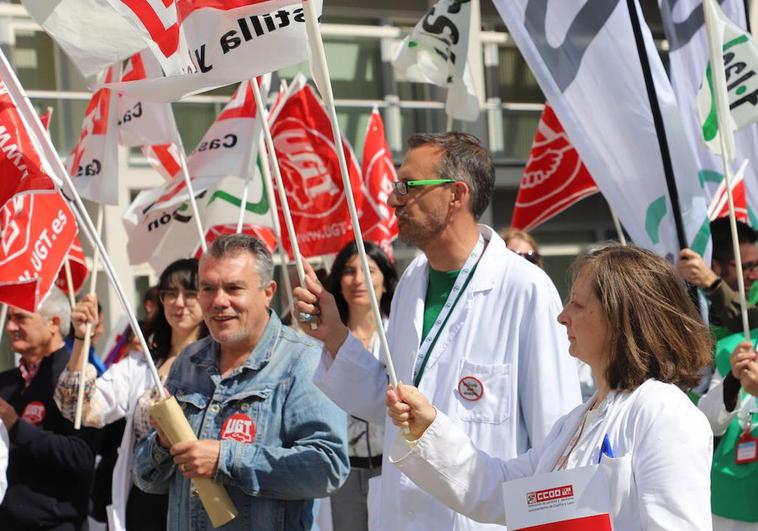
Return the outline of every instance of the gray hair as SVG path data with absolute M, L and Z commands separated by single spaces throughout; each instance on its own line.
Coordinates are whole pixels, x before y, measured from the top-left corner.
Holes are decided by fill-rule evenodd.
M 255 260 L 255 269 L 261 280 L 262 287 L 266 285 L 273 279 L 273 274 L 274 266 L 271 254 L 268 249 L 262 241 L 252 236 L 244 234 L 221 235 L 213 241 L 201 259 L 201 261 L 208 256 L 217 259 L 235 255 L 244 252 L 251 254 Z
M 448 178 L 465 182 L 469 185 L 471 196 L 469 208 L 475 219 L 479 219 L 491 202 L 494 193 L 495 173 L 494 163 L 490 153 L 475 136 L 466 133 L 454 132 L 432 134 L 415 134 L 408 138 L 408 145 L 412 149 L 428 145 L 436 147 L 442 151 L 439 172 L 440 178 Z
M 61 334 L 64 338 L 69 332 L 70 328 L 70 320 L 71 308 L 69 299 L 59 288 L 53 285 L 47 295 L 39 306 L 36 312 L 49 321 L 54 317 L 58 317 L 60 321 L 60 328 Z

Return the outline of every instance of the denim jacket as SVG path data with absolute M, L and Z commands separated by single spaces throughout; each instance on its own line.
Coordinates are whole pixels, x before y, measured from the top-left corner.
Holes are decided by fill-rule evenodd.
M 225 486 L 240 514 L 222 528 L 230 530 L 310 530 L 313 523 L 312 507 L 314 498 L 324 497 L 339 488 L 349 473 L 346 439 L 346 415 L 312 384 L 312 377 L 321 355 L 321 346 L 282 324 L 273 311 L 261 339 L 244 364 L 225 378 L 220 377 L 217 362 L 220 345 L 209 337 L 190 345 L 180 355 L 171 369 L 166 386 L 176 398 L 199 439 L 219 439 L 226 420 L 234 414 L 245 415 L 254 421 L 254 441 L 222 439 L 218 467 L 214 480 Z M 178 471 L 168 451 L 159 446 L 154 430 L 135 447 L 134 482 L 145 492 L 169 493 L 168 529 L 173 530 L 204 530 L 213 528 L 190 482 Z

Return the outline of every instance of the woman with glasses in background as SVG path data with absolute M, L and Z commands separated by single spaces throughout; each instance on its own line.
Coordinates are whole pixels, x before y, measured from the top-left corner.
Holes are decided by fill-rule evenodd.
M 527 232 L 510 227 L 506 227 L 500 234 L 505 243 L 507 248 L 544 270 L 544 264 L 535 239 Z
M 88 364 L 85 377 L 85 394 L 82 421 L 85 426 L 102 427 L 126 417 L 126 425 L 113 475 L 112 492 L 112 503 L 107 509 L 109 531 L 125 529 L 147 531 L 166 529 L 168 495 L 155 495 L 142 492 L 133 485 L 131 477 L 133 448 L 137 440 L 149 432 L 149 407 L 158 397 L 142 352 L 130 352 L 128 356 L 114 365 L 100 378 L 96 379 L 94 366 Z M 196 259 L 181 259 L 170 264 L 159 277 L 159 306 L 145 327 L 145 336 L 160 377 L 165 381 L 172 364 L 183 349 L 208 334 L 197 298 L 198 282 L 198 264 Z M 96 322 L 96 298 L 88 294 L 77 305 L 71 315 L 76 340 L 67 369 L 61 375 L 55 395 L 56 402 L 63 415 L 74 420 L 78 388 L 83 334 L 87 322 Z

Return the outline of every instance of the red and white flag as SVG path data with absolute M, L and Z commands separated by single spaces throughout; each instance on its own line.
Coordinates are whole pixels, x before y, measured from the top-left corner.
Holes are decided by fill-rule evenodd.
M 119 144 L 126 146 L 140 146 L 165 144 L 174 142 L 179 138 L 172 109 L 169 103 L 157 103 L 133 98 L 119 92 L 117 102 L 117 122 L 119 133 Z M 162 76 L 162 70 L 156 59 L 147 49 L 130 57 L 125 64 L 121 79 L 124 82 L 158 78 Z
M 89 272 L 84 252 L 80 241 L 77 235 L 74 240 L 67 257 L 70 268 L 74 293 L 78 293 L 84 283 Z M 64 264 L 61 268 L 55 282 L 56 286 L 66 293 L 68 293 L 68 282 Z
M 567 135 L 550 105 L 546 103 L 535 135 L 530 154 L 523 173 L 516 200 L 511 225 L 522 230 L 530 230 L 568 208 L 575 203 L 599 191 L 592 177 L 569 140 Z
M 397 181 L 397 176 L 391 152 L 387 144 L 382 118 L 377 108 L 374 108 L 369 120 L 363 148 L 362 166 L 364 195 L 364 204 L 360 220 L 364 239 L 374 242 L 381 246 L 392 257 L 392 244 L 398 233 L 397 220 L 394 210 L 387 205 L 387 201 L 393 190 L 393 183 Z
M 253 172 L 253 162 L 257 154 L 257 140 L 261 130 L 260 117 L 255 104 L 250 80 L 241 82 L 227 104 L 187 159 L 187 166 L 195 194 L 211 187 L 227 176 L 235 176 L 244 178 Z M 177 145 L 159 145 L 143 147 L 143 152 L 154 167 L 169 181 L 165 184 L 147 193 L 142 199 L 152 208 L 163 209 L 181 204 L 189 199 L 185 181 L 179 170 L 179 151 Z M 262 95 L 266 94 L 270 76 L 264 76 L 264 81 L 261 86 Z
M 165 77 L 118 85 L 133 95 L 159 101 L 173 101 L 188 95 L 248 79 L 308 60 L 308 48 L 301 2 L 292 0 L 106 0 L 116 11 L 131 23 L 154 53 L 165 73 Z M 320 15 L 322 0 L 313 0 Z
M 79 139 L 71 154 L 67 168 L 80 195 L 95 202 L 114 205 L 118 205 L 118 163 L 115 97 L 111 90 L 103 87 L 98 89 L 92 96 L 86 110 Z M 117 67 L 110 67 L 105 75 L 104 82 L 108 83 L 118 76 Z
M 15 103 L 25 97 L 22 87 L 12 85 L 12 79 L 2 79 L 0 83 L 0 188 L 0 301 L 33 312 L 50 289 L 77 232 L 74 216 L 65 200 L 57 190 L 53 181 L 45 169 L 50 166 L 42 159 L 40 146 L 32 137 Z
M 730 180 L 735 211 L 735 216 L 737 220 L 745 223 L 749 223 L 749 219 L 745 181 L 745 171 L 749 160 L 745 160 L 736 173 Z M 711 221 L 723 217 L 728 217 L 729 213 L 728 202 L 728 198 L 726 190 L 726 180 L 723 179 L 716 190 L 708 207 L 708 216 Z
M 321 102 L 306 82 L 302 75 L 298 75 L 290 84 L 285 100 L 270 119 L 272 137 L 301 252 L 304 257 L 318 256 L 337 253 L 345 245 L 353 240 L 353 233 L 339 167 L 338 158 L 332 135 L 331 124 Z M 343 140 L 352 187 L 357 196 L 354 201 L 359 212 L 363 205 L 360 169 L 350 146 Z M 291 246 L 288 235 L 283 231 L 282 238 L 285 249 L 291 254 Z M 281 205 L 278 205 L 281 226 L 285 226 Z
M 53 112 L 53 107 L 47 107 L 46 111 L 39 115 L 40 121 L 43 127 L 49 132 L 50 125 L 51 119 Z

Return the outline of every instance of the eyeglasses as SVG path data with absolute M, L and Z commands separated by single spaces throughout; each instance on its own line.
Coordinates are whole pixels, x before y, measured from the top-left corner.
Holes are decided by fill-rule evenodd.
M 185 290 L 167 289 L 160 291 L 159 296 L 161 301 L 164 305 L 176 303 L 180 294 L 182 295 L 185 304 L 197 302 L 198 298 L 198 292 L 195 290 Z
M 446 184 L 456 182 L 454 179 L 432 179 L 428 180 L 402 180 L 394 182 L 393 185 L 394 190 L 397 195 L 403 196 L 408 194 L 410 188 L 438 185 L 439 184 Z
M 758 269 L 758 261 L 753 261 L 749 262 L 745 262 L 741 264 L 742 268 L 743 274 L 751 273 Z M 730 260 L 730 265 L 736 266 L 735 260 Z
M 524 258 L 532 264 L 539 265 L 540 260 L 541 256 L 537 251 L 532 250 L 524 252 L 513 251 L 520 256 Z

